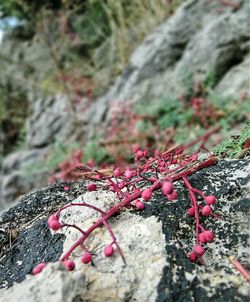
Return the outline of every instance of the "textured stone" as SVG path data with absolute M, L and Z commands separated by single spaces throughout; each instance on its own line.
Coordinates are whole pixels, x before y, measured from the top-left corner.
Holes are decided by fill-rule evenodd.
M 30 190 L 35 187 L 41 187 L 47 184 L 48 175 L 48 171 L 45 169 L 40 169 L 37 171 L 32 170 L 33 166 L 39 162 L 45 160 L 47 152 L 47 148 L 41 149 L 25 150 L 14 153 L 12 153 L 6 157 L 4 159 L 2 166 L 2 175 L 0 185 L 0 190 L 2 198 L 0 204 L 0 209 L 11 204 L 15 203 L 16 198 Z
M 90 109 L 87 117 L 93 124 L 109 119 L 109 105 L 112 100 L 137 100 L 141 99 L 153 101 L 166 96 L 176 98 L 187 91 L 186 82 L 193 84 L 197 81 L 203 81 L 214 71 L 216 76 L 215 86 L 221 81 L 225 82 L 222 86 L 224 91 L 231 91 L 230 96 L 240 96 L 239 86 L 246 88 L 245 79 L 245 70 L 239 78 L 239 69 L 234 67 L 244 61 L 247 55 L 250 36 L 248 25 L 248 1 L 241 1 L 239 9 L 222 6 L 220 1 L 208 1 L 188 0 L 180 7 L 173 16 L 155 30 L 134 52 L 131 57 L 127 68 L 107 94 L 100 98 Z M 236 76 L 238 80 L 234 82 L 223 80 L 226 76 L 231 78 Z M 236 75 L 226 75 L 232 72 Z
M 5 241 L 2 245 L 4 253 L 0 260 L 0 269 L 4 268 L 0 283 L 2 287 L 13 286 L 0 291 L 0 301 L 15 301 L 18 295 L 20 301 L 43 301 L 44 297 L 59 299 L 64 282 L 66 289 L 72 281 L 70 299 L 61 301 L 159 301 L 213 301 L 217 302 L 236 301 L 248 301 L 248 284 L 228 261 L 228 255 L 235 255 L 246 266 L 249 258 L 249 241 L 250 181 L 249 177 L 250 165 L 249 160 L 223 160 L 213 167 L 202 170 L 190 177 L 190 182 L 196 187 L 203 190 L 206 194 L 215 194 L 218 200 L 213 210 L 222 216 L 224 220 L 208 217 L 204 222 L 206 228 L 213 230 L 216 234 L 216 240 L 208 245 L 204 260 L 207 266 L 201 266 L 190 263 L 186 256 L 194 244 L 194 221 L 185 213 L 190 205 L 188 193 L 181 183 L 177 183 L 178 201 L 168 203 L 160 192 L 155 193 L 152 201 L 147 203 L 143 212 L 126 211 L 111 219 L 110 223 L 125 255 L 126 267 L 117 252 L 113 258 L 103 258 L 103 247 L 110 242 L 110 238 L 103 228 L 99 228 L 86 242 L 87 247 L 94 252 L 93 261 L 95 265 L 83 266 L 80 262 L 81 251 L 76 250 L 72 257 L 77 262 L 76 271 L 66 274 L 58 264 L 48 265 L 39 277 L 24 279 L 25 274 L 31 271 L 32 267 L 20 265 L 19 258 L 29 263 L 37 263 L 45 260 L 49 262 L 54 261 L 59 257 L 58 251 L 67 250 L 72 241 L 76 239 L 77 233 L 69 229 L 64 231 L 68 237 L 65 241 L 61 234 L 54 234 L 52 240 L 44 218 L 63 204 L 84 193 L 84 183 L 72 183 L 70 192 L 64 192 L 62 186 L 54 185 L 26 196 L 16 206 L 2 214 L 0 220 L 0 231 L 18 224 L 20 233 L 11 247 L 6 248 L 9 243 Z M 78 207 L 65 210 L 62 220 L 69 222 L 80 223 L 85 229 L 97 219 L 96 213 L 88 209 L 84 210 Z M 114 194 L 103 191 L 84 194 L 80 199 L 106 209 L 115 203 Z M 82 287 L 79 292 L 77 280 L 81 280 Z M 48 290 L 48 282 L 51 278 L 51 286 Z M 0 238 L 5 238 L 1 231 Z M 12 285 L 17 281 L 23 283 Z M 31 237 L 36 238 L 32 243 Z M 45 295 L 39 296 L 40 291 Z M 35 235 L 41 232 L 41 236 Z M 39 258 L 35 257 L 38 252 Z

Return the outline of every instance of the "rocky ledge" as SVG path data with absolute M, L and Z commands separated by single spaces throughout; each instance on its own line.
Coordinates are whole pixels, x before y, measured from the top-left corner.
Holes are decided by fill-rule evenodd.
M 186 258 L 194 243 L 194 221 L 186 213 L 190 205 L 186 189 L 179 183 L 177 188 L 179 199 L 175 202 L 167 202 L 163 195 L 155 193 L 151 202 L 147 202 L 145 210 L 140 212 L 129 209 L 111 219 L 110 223 L 122 249 L 126 260 L 126 265 L 118 253 L 109 258 L 103 256 L 103 247 L 110 241 L 109 236 L 102 228 L 97 229 L 86 244 L 94 254 L 92 264 L 84 265 L 80 262 L 80 251 L 76 251 L 73 257 L 76 263 L 76 270 L 69 272 L 57 261 L 64 250 L 76 240 L 76 233 L 68 230 L 59 233 L 51 234 L 46 222 L 47 218 L 61 206 L 74 200 L 86 200 L 105 210 L 116 202 L 113 193 L 105 191 L 86 192 L 84 182 L 72 183 L 70 191 L 66 193 L 61 184 L 53 185 L 27 195 L 19 200 L 18 204 L 0 215 L 0 247 L 1 251 L 0 266 L 0 301 L 15 301 L 24 302 L 47 301 L 52 298 L 54 302 L 107 301 L 158 301 L 204 301 L 248 301 L 248 287 L 247 282 L 228 260 L 228 256 L 235 255 L 245 267 L 249 269 L 249 220 L 250 202 L 249 193 L 250 167 L 249 160 L 222 160 L 216 166 L 205 169 L 190 177 L 190 183 L 210 195 L 214 194 L 219 199 L 213 210 L 224 219 L 206 218 L 205 226 L 216 233 L 216 241 L 208 244 L 204 259 L 204 265 L 193 264 Z M 86 226 L 96 220 L 98 214 L 89 209 L 70 208 L 64 215 L 63 219 Z M 50 264 L 37 276 L 30 275 L 33 267 L 42 260 Z

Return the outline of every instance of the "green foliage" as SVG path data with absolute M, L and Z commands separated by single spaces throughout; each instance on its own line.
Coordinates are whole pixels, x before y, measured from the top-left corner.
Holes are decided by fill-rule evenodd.
M 85 162 L 89 160 L 93 160 L 95 163 L 99 164 L 104 162 L 107 163 L 113 162 L 113 160 L 112 156 L 108 154 L 104 147 L 101 146 L 100 141 L 97 136 L 91 139 L 84 148 L 84 153 L 83 157 L 84 161 Z
M 250 124 L 248 124 L 242 131 L 238 138 L 233 136 L 232 136 L 225 139 L 224 141 L 214 148 L 213 152 L 219 156 L 225 156 L 225 155 L 232 158 L 237 158 L 240 154 L 244 148 L 243 147 L 244 143 L 246 142 L 247 138 L 250 138 Z M 250 155 L 250 150 L 249 147 L 245 155 Z

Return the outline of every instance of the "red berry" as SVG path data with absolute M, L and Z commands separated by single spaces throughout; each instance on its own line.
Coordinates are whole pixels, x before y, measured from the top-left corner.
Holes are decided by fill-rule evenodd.
M 178 195 L 176 191 L 171 192 L 173 193 L 167 195 L 168 200 L 171 201 L 176 200 L 178 197 Z
M 207 241 L 206 238 L 204 234 L 204 232 L 203 232 L 199 234 L 199 242 L 204 243 L 208 242 Z
M 216 201 L 216 197 L 212 195 L 210 196 L 205 197 L 205 200 L 208 205 L 211 205 L 215 203 Z
M 40 263 L 32 270 L 32 274 L 34 275 L 38 274 L 43 270 L 46 265 L 46 263 L 42 262 Z
M 64 186 L 64 191 L 69 191 L 70 189 L 70 187 L 68 186 Z
M 104 249 L 104 255 L 107 257 L 111 257 L 114 253 L 114 249 L 112 245 L 107 245 Z
M 120 168 L 116 168 L 113 173 L 114 176 L 117 177 L 121 176 L 122 173 Z
M 54 230 L 55 231 L 59 230 L 60 229 L 62 225 L 61 224 L 58 220 L 51 220 L 48 224 L 50 229 Z
M 118 183 L 118 187 L 121 189 L 123 189 L 125 187 L 126 183 L 123 181 L 122 181 Z
M 162 188 L 161 188 L 164 195 L 168 195 L 172 193 L 174 189 L 174 188 L 171 182 L 166 181 L 166 182 L 163 183 Z
M 152 197 L 152 190 L 148 188 L 149 189 L 145 189 L 142 193 L 142 195 L 141 195 L 143 199 L 147 201 L 148 200 Z
M 194 249 L 194 251 L 197 255 L 201 256 L 205 253 L 205 249 L 201 246 L 200 245 L 196 245 Z
M 195 252 L 191 252 L 188 256 L 188 257 L 191 262 L 195 262 L 197 258 L 197 254 Z
M 142 202 L 138 200 L 137 202 L 136 200 L 135 207 L 139 210 L 144 210 L 145 206 L 146 205 Z
M 51 215 L 48 219 L 48 224 L 50 224 L 50 222 L 56 220 L 54 221 L 59 221 L 59 217 L 58 219 L 57 215 Z
M 204 232 L 204 237 L 205 237 L 207 242 L 210 242 L 214 240 L 215 236 L 213 232 L 208 230 Z
M 144 156 L 144 151 L 140 150 L 139 149 L 136 153 L 136 156 L 139 158 L 143 158 Z
M 91 183 L 87 185 L 87 189 L 89 192 L 96 191 L 97 187 L 97 185 L 93 183 Z
M 131 179 L 133 176 L 133 171 L 130 169 L 126 169 L 125 172 L 125 177 L 129 179 Z
M 202 210 L 202 214 L 203 216 L 207 216 L 210 215 L 210 214 L 212 211 L 211 207 L 208 205 L 207 205 L 203 207 Z
M 191 216 L 195 216 L 195 209 L 193 205 L 192 207 L 188 209 L 188 215 Z
M 68 271 L 73 271 L 75 269 L 75 265 L 74 261 L 70 260 L 67 260 L 63 262 L 63 264 Z
M 92 258 L 91 254 L 89 252 L 85 252 L 82 256 L 81 259 L 82 263 L 87 264 L 90 262 L 91 262 Z

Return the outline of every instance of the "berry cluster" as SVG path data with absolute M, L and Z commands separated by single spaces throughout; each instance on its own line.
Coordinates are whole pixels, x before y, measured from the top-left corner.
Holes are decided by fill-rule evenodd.
M 87 264 L 91 262 L 93 256 L 85 245 L 85 243 L 94 230 L 100 227 L 104 227 L 109 233 L 112 241 L 106 245 L 103 252 L 105 257 L 110 257 L 117 251 L 125 261 L 122 251 L 120 247 L 109 223 L 110 218 L 119 213 L 123 209 L 133 207 L 138 210 L 143 210 L 147 202 L 152 199 L 154 192 L 160 190 L 166 198 L 166 202 L 171 202 L 178 199 L 178 194 L 174 186 L 175 181 L 183 181 L 189 193 L 191 206 L 188 210 L 188 215 L 194 217 L 196 229 L 196 244 L 188 256 L 191 262 L 198 261 L 205 253 L 204 245 L 214 240 L 215 236 L 213 232 L 204 228 L 200 222 L 200 216 L 212 216 L 221 218 L 213 212 L 213 206 L 216 202 L 216 197 L 212 195 L 207 196 L 200 190 L 192 186 L 188 180 L 187 177 L 202 169 L 216 164 L 217 160 L 214 156 L 208 155 L 207 159 L 200 161 L 199 156 L 200 150 L 190 155 L 185 153 L 186 149 L 198 142 L 204 143 L 208 136 L 207 134 L 187 146 L 180 146 L 164 152 L 156 150 L 152 155 L 148 150 L 144 150 L 137 146 L 133 146 L 134 164 L 123 169 L 119 167 L 114 167 L 110 173 L 105 173 L 96 169 L 92 165 L 84 164 L 81 165 L 81 172 L 85 179 L 90 181 L 86 186 L 87 191 L 91 192 L 96 190 L 100 187 L 110 191 L 114 192 L 119 202 L 106 211 L 85 202 L 79 203 L 71 203 L 66 205 L 60 209 L 48 219 L 48 225 L 51 230 L 56 231 L 65 228 L 73 228 L 80 232 L 80 237 L 61 258 L 60 260 L 69 272 L 75 269 L 75 263 L 70 258 L 73 251 L 79 246 L 83 252 L 81 259 L 82 263 Z M 78 225 L 64 223 L 60 218 L 61 212 L 70 207 L 88 207 L 100 214 L 100 218 L 86 230 L 82 230 Z M 45 264 L 40 262 L 33 270 L 33 274 L 37 274 L 44 268 Z M 67 185 L 65 191 L 70 189 Z

